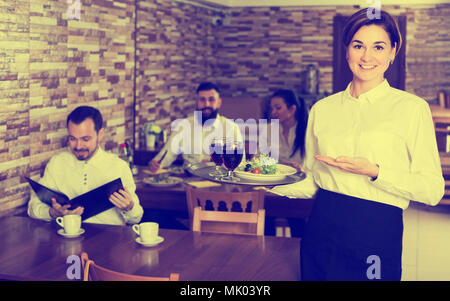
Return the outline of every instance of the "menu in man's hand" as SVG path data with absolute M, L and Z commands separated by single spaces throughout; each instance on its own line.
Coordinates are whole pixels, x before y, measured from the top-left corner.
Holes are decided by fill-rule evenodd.
M 27 177 L 25 177 L 38 197 L 43 202 L 52 205 L 51 199 L 54 198 L 60 205 L 72 205 L 68 208 L 72 210 L 80 206 L 84 207 L 84 211 L 81 216 L 83 221 L 84 220 L 91 217 L 111 208 L 115 206 L 108 200 L 111 194 L 123 188 L 122 182 L 120 178 L 112 181 L 70 200 L 66 195 L 60 192 L 50 189 Z

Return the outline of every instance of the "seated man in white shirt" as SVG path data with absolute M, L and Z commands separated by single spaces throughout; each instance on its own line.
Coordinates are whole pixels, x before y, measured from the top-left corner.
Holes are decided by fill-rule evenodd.
M 87 106 L 80 106 L 70 113 L 67 120 L 69 150 L 65 150 L 52 157 L 46 166 L 44 175 L 39 181 L 42 185 L 65 194 L 71 199 L 78 196 L 118 178 L 122 181 L 124 189 L 110 195 L 109 201 L 116 206 L 84 220 L 83 222 L 120 225 L 138 223 L 142 219 L 143 209 L 135 192 L 136 188 L 129 165 L 115 154 L 105 152 L 99 145 L 104 135 L 103 120 L 101 114 L 97 109 Z M 28 216 L 35 218 L 49 220 L 69 214 L 82 215 L 84 208 L 80 207 L 70 210 L 68 205 L 61 206 L 53 198 L 51 207 L 41 201 L 33 194 L 28 205 Z
M 212 139 L 225 137 L 234 139 L 243 143 L 242 135 L 238 125 L 233 121 L 226 118 L 218 113 L 222 103 L 217 86 L 209 82 L 204 82 L 199 85 L 197 89 L 196 110 L 193 115 L 185 119 L 177 120 L 172 123 L 172 133 L 162 150 L 149 163 L 150 171 L 155 172 L 160 168 L 164 168 L 171 165 L 176 159 L 178 154 L 182 154 L 186 164 L 206 162 L 210 161 L 209 145 Z M 245 152 L 243 157 L 245 159 Z

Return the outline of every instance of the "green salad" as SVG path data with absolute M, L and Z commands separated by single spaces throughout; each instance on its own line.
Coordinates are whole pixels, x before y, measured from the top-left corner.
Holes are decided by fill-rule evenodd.
M 273 158 L 272 158 L 267 155 L 261 155 L 258 157 L 254 158 L 250 161 L 246 161 L 245 163 L 240 165 L 237 169 L 239 171 L 243 171 L 252 173 L 257 174 L 262 174 L 271 175 L 276 173 L 277 171 L 277 161 Z
M 151 183 L 171 183 L 172 181 L 169 176 L 168 174 L 160 174 L 162 175 L 155 176 L 152 178 Z

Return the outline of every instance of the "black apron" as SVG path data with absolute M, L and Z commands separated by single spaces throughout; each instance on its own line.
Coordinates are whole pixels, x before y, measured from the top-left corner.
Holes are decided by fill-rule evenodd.
M 397 280 L 401 280 L 402 245 L 403 229 L 403 210 L 398 207 L 345 195 L 325 190 L 319 189 L 316 195 L 315 203 L 305 229 L 304 235 L 301 241 L 300 255 L 302 280 Z

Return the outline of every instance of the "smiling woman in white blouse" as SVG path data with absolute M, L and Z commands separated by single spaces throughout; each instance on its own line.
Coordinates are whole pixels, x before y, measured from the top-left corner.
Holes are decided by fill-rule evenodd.
M 444 194 L 444 185 L 431 114 L 428 103 L 419 97 L 391 87 L 384 77 L 384 73 L 392 63 L 402 44 L 402 39 L 396 21 L 387 13 L 382 10 L 378 19 L 368 19 L 367 9 L 362 9 L 349 18 L 345 27 L 343 41 L 349 66 L 353 74 L 353 79 L 345 90 L 318 101 L 310 111 L 306 137 L 306 154 L 304 165 L 308 176 L 306 180 L 295 184 L 275 187 L 273 192 L 295 198 L 315 197 L 315 204 L 306 226 L 301 248 L 301 271 L 303 280 L 401 280 L 403 222 L 402 212 L 408 207 L 410 200 L 436 206 Z

